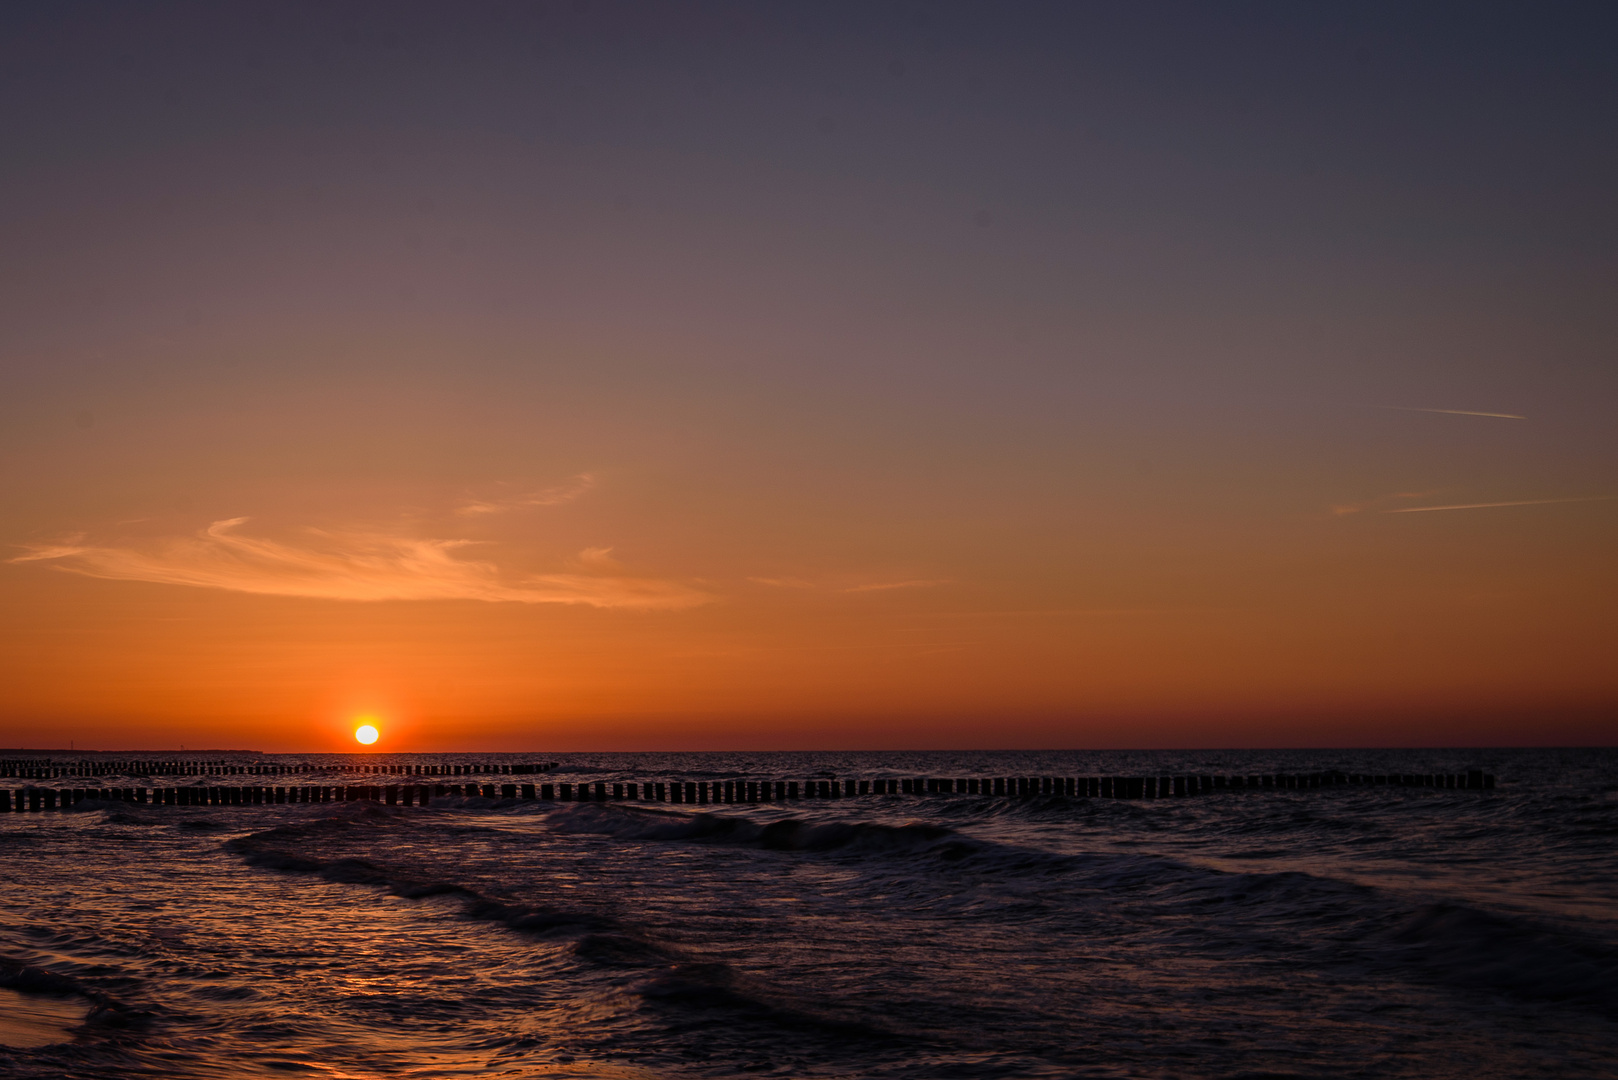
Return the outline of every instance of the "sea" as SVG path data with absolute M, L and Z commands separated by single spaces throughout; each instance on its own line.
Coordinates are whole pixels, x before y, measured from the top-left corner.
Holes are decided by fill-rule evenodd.
M 1343 786 L 1146 799 L 888 794 L 750 804 L 528 801 L 456 796 L 413 807 L 370 802 L 249 806 L 156 806 L 91 800 L 54 812 L 0 814 L 0 1077 L 655 1078 L 755 1076 L 806 1078 L 1431 1078 L 1618 1077 L 1618 751 L 1606 750 L 518 754 L 241 757 L 242 762 L 558 762 L 550 782 L 1307 773 L 1493 773 L 1494 790 Z M 100 777 L 48 781 L 58 787 L 117 784 Z

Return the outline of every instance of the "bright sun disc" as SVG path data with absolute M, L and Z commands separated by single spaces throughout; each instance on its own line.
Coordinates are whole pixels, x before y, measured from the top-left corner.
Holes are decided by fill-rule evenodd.
M 354 736 L 358 742 L 368 745 L 375 743 L 379 737 L 379 731 L 374 725 L 366 724 L 357 728 L 354 733 Z

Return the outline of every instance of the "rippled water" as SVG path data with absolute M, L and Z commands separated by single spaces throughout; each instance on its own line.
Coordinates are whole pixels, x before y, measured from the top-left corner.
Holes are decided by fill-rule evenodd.
M 1503 752 L 1107 754 L 577 755 L 564 759 L 555 780 L 1241 773 L 1294 771 L 1498 773 L 1495 792 L 1369 788 L 1233 793 L 1154 801 L 887 796 L 707 807 L 443 800 L 427 810 L 366 804 L 191 808 L 84 803 L 71 811 L 0 816 L 0 983 L 62 1025 L 66 1042 L 0 1049 L 0 1076 L 667 1077 L 754 1073 L 798 1077 L 1274 1076 L 1487 1077 L 1618 1076 L 1618 755 L 1611 751 Z

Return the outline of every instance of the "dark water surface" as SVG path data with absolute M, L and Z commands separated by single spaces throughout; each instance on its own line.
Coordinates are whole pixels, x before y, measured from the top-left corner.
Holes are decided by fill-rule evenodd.
M 62 1043 L 0 1047 L 0 1075 L 20 1077 L 696 1077 L 755 1073 L 788 1077 L 1618 1077 L 1618 751 L 566 755 L 553 780 L 1307 772 L 1454 772 L 1481 767 L 1501 777 L 1495 792 L 1387 788 L 1231 793 L 1157 801 L 878 796 L 751 806 L 531 803 L 447 799 L 426 810 L 362 804 L 194 808 L 83 804 L 69 812 L 0 815 L 0 987 L 22 1027 L 62 1023 Z

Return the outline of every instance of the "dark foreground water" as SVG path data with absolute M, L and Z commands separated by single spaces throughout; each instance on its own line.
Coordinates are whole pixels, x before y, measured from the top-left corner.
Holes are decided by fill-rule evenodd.
M 1618 1077 L 1618 754 L 1612 751 L 1138 754 L 567 755 L 553 780 L 1306 772 L 1496 772 L 1501 786 L 1489 792 L 1385 788 L 1239 793 L 1156 801 L 885 796 L 753 806 L 520 803 L 450 799 L 427 810 L 361 804 L 208 808 L 83 804 L 69 812 L 0 815 L 0 1044 L 0 1077 L 697 1077 L 754 1073 L 787 1077 Z

